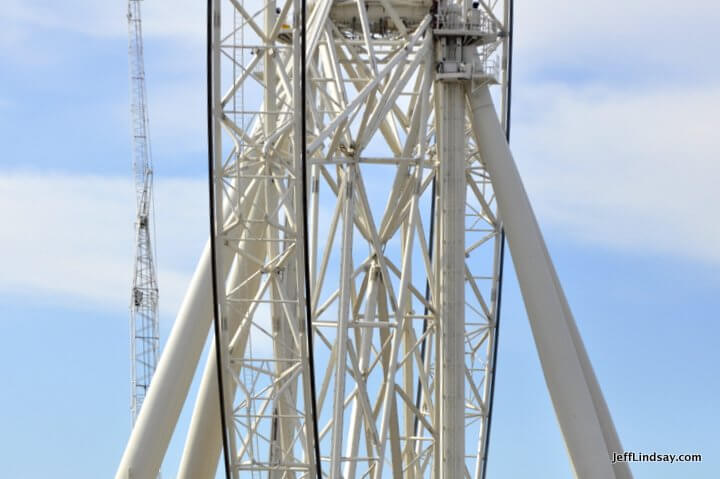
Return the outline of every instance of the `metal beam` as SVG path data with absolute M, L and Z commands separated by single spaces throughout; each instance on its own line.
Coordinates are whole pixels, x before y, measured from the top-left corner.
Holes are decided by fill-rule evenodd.
M 492 179 L 509 246 L 551 399 L 565 440 L 575 474 L 582 479 L 632 478 L 630 471 L 626 463 L 611 464 L 612 452 L 621 452 L 622 448 L 575 324 L 540 230 L 493 105 L 487 85 L 472 89 L 468 84 L 467 97 L 471 110 L 471 120 L 481 157 Z
M 465 227 L 466 167 L 464 126 L 465 122 L 465 95 L 463 83 L 441 81 L 436 83 L 437 104 L 436 115 L 436 129 L 438 136 L 439 176 L 439 249 L 436 277 L 439 282 L 438 288 L 440 301 L 438 355 L 440 381 L 439 388 L 441 392 L 439 413 L 440 449 L 440 479 L 461 478 L 465 476 L 465 424 L 464 419 L 465 401 L 464 396 L 465 382 L 464 339 L 465 317 Z

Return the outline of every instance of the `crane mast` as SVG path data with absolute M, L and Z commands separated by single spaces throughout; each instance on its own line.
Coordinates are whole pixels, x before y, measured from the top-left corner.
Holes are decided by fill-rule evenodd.
M 151 227 L 153 173 L 149 135 L 142 34 L 140 0 L 128 0 L 129 55 L 133 160 L 133 167 L 136 199 L 135 246 L 134 274 L 131 295 L 130 315 L 131 353 L 132 370 L 131 377 L 131 418 L 134 425 L 145 397 L 156 366 L 159 346 L 158 289 L 153 246 L 153 231 Z

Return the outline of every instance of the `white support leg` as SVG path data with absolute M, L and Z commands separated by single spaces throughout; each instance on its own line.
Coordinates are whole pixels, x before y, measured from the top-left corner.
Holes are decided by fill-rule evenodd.
M 632 475 L 626 463 L 617 463 L 613 466 L 610 461 L 611 454 L 622 450 L 618 437 L 564 295 L 518 172 L 496 114 L 488 88 L 484 86 L 471 91 L 468 84 L 468 98 L 471 109 L 471 119 L 480 154 L 491 177 L 517 275 L 548 388 L 576 476 L 583 479 L 602 478 L 630 479 Z
M 221 451 L 221 426 L 220 422 L 217 374 L 217 365 L 214 345 L 212 345 L 209 352 L 198 393 L 177 477 L 179 479 L 212 479 L 215 475 Z
M 182 408 L 210 328 L 212 314 L 210 253 L 209 246 L 206 246 L 195 272 L 171 333 L 160 360 L 144 403 L 117 471 L 115 479 L 156 479 L 165 453 Z

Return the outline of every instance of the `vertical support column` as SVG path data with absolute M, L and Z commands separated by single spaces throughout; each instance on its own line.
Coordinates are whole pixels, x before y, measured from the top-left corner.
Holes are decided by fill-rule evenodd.
M 351 294 L 352 290 L 351 285 L 353 269 L 352 250 L 354 223 L 354 198 L 353 194 L 355 166 L 351 164 L 345 167 L 344 171 L 345 195 L 343 199 L 343 226 L 341 254 L 342 255 L 340 275 L 340 303 L 336 341 L 336 363 L 334 399 L 333 406 L 333 425 L 330 464 L 330 479 L 341 479 L 342 453 L 344 434 L 345 401 L 348 330 L 348 324 L 352 318 Z
M 275 277 L 271 289 L 272 304 L 270 305 L 276 375 L 280 379 L 298 357 L 282 302 L 296 299 L 297 280 L 294 262 L 290 261 L 286 266 L 272 273 Z M 289 462 L 287 456 L 296 427 L 293 411 L 296 402 L 297 380 L 292 378 L 289 385 L 285 385 L 285 381 L 279 382 L 276 388 L 283 391 L 275 399 L 273 407 L 272 432 L 270 447 L 270 464 L 275 466 Z M 275 53 L 272 49 L 275 39 L 268 39 L 265 44 L 264 65 L 265 87 L 263 101 L 264 113 L 260 115 L 266 141 L 275 133 L 278 118 L 277 89 L 278 78 L 274 58 Z M 265 143 L 264 170 L 268 178 L 266 185 L 266 197 L 267 209 L 264 216 L 272 215 L 271 222 L 284 220 L 276 218 L 280 199 L 277 189 L 272 183 L 282 181 L 278 178 L 286 173 L 277 165 L 282 162 L 273 157 L 275 145 Z M 267 238 L 267 258 L 275 258 L 297 239 L 292 238 L 281 244 L 280 230 L 268 224 L 262 235 Z M 264 32 L 271 32 L 277 19 L 276 4 L 275 0 L 269 0 L 265 2 L 264 17 Z M 287 477 L 282 469 L 269 471 L 268 479 L 277 479 Z M 281 287 L 285 289 L 286 299 L 278 292 Z M 288 188 L 292 188 L 292 182 L 288 182 Z
M 439 161 L 439 182 L 440 192 L 439 201 L 440 225 L 438 268 L 440 309 L 439 313 L 440 409 L 440 479 L 452 479 L 465 477 L 464 454 L 465 450 L 464 405 L 464 311 L 465 307 L 464 288 L 464 250 L 464 223 L 466 188 L 465 165 L 465 105 L 464 86 L 461 82 L 439 81 L 435 90 L 439 98 L 436 114 Z

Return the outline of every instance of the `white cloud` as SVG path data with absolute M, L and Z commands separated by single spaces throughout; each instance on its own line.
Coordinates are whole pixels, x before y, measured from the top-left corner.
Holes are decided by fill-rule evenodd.
M 95 176 L 79 176 L 7 172 L 0 173 L 0 204 L 4 205 L 0 218 L 4 226 L 0 231 L 0 249 L 4 251 L 3 272 L 0 278 L 0 290 L 17 295 L 45 296 L 55 301 L 121 310 L 127 307 L 132 276 L 134 201 L 134 191 L 130 180 Z M 157 190 L 158 222 L 159 279 L 161 290 L 161 308 L 164 314 L 174 315 L 182 298 L 207 231 L 203 181 L 172 179 L 160 182 Z
M 60 2 L 52 0 L 3 0 L 0 18 L 0 59 L 26 67 L 39 66 L 62 66 L 65 59 L 74 55 L 73 48 L 59 49 L 56 44 L 58 39 L 66 40 L 74 35 L 103 39 L 126 39 L 128 30 L 126 1 L 98 2 L 89 2 L 85 0 L 67 0 Z M 187 52 L 192 53 L 205 40 L 205 3 L 192 0 L 159 0 L 150 2 L 141 2 L 144 36 L 147 42 L 168 40 L 172 42 L 170 50 L 182 52 L 174 59 L 178 65 L 187 64 Z
M 540 221 L 584 241 L 637 251 L 667 253 L 680 257 L 720 262 L 720 220 L 714 210 L 720 202 L 720 191 L 717 187 L 720 168 L 716 153 L 720 150 L 720 138 L 715 131 L 715 113 L 720 107 L 720 87 L 690 90 L 678 88 L 637 91 L 603 88 L 582 88 L 545 85 L 528 87 L 518 93 L 517 103 L 525 106 L 532 113 L 514 122 L 513 146 L 533 201 L 538 206 Z
M 23 25 L 35 28 L 58 30 L 73 32 L 95 36 L 127 36 L 127 1 L 105 2 L 88 2 L 84 0 L 68 0 L 61 2 L 50 0 L 4 0 L 3 5 L 3 20 L 9 24 Z M 153 36 L 191 36 L 202 40 L 205 26 L 205 3 L 193 0 L 166 0 L 141 3 L 144 33 Z
M 639 65 L 650 65 L 662 70 L 640 72 L 653 80 L 664 80 L 669 72 L 686 74 L 717 68 L 708 59 L 714 57 L 716 25 L 720 22 L 720 7 L 716 2 L 708 0 L 692 0 L 680 3 L 670 0 L 634 0 L 630 2 L 609 2 L 605 0 L 586 0 L 582 2 L 571 0 L 516 2 L 516 24 L 517 68 L 522 71 L 552 68 L 574 69 L 580 66 L 605 74 L 620 82 L 626 81 L 625 71 Z

